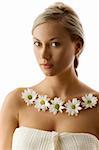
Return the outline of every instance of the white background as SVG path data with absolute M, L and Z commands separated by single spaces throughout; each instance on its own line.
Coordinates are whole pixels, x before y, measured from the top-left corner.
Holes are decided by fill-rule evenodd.
M 31 32 L 32 28 L 33 21 L 38 14 L 40 13 L 47 7 L 54 2 L 57 2 L 57 0 L 34 0 L 36 1 L 30 0 L 0 0 L 0 107 L 5 97 L 9 92 L 18 87 L 23 87 L 32 86 L 40 81 L 44 78 L 44 74 L 41 71 L 36 61 L 33 51 L 33 45 Z M 99 4 L 98 0 L 59 0 L 63 2 L 64 2 L 74 8 L 74 9 L 78 14 L 82 23 L 85 33 L 85 46 L 84 50 L 79 59 L 79 65 L 78 69 L 79 79 L 98 91 L 99 89 L 99 40 L 98 42 L 99 36 L 99 11 L 98 13 L 99 8 Z

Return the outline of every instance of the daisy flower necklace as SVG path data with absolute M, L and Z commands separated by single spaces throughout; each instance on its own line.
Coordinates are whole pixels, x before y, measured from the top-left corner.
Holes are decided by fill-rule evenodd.
M 54 97 L 54 99 L 49 98 L 47 95 L 41 95 L 37 93 L 37 92 L 32 89 L 28 88 L 26 88 L 22 93 L 22 95 L 21 96 L 24 101 L 27 105 L 28 106 L 33 105 L 34 103 L 34 107 L 38 109 L 38 111 L 44 111 L 44 112 L 48 110 L 48 111 L 53 113 L 55 115 L 59 112 L 63 113 L 61 112 L 65 111 L 70 116 L 77 116 L 81 110 L 82 110 L 95 107 L 96 106 L 98 102 L 98 98 L 91 93 L 87 94 L 85 94 L 85 95 L 81 97 L 81 100 L 77 98 L 73 98 L 69 100 L 66 102 L 65 102 L 59 97 Z

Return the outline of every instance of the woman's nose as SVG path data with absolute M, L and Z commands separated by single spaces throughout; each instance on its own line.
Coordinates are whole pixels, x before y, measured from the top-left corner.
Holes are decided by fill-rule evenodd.
M 51 58 L 51 52 L 49 47 L 47 46 L 43 46 L 41 52 L 41 57 L 48 60 Z

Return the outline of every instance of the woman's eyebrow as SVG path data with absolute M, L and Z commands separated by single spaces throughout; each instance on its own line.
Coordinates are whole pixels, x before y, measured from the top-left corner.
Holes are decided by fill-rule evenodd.
M 60 37 L 54 37 L 48 40 L 51 41 L 56 39 L 60 39 Z M 40 41 L 38 38 L 34 37 L 32 38 L 35 39 L 39 41 Z
M 60 39 L 60 37 L 53 37 L 55 38 L 51 38 L 50 41 L 57 39 Z
M 39 41 L 41 41 L 35 37 L 32 38 Z

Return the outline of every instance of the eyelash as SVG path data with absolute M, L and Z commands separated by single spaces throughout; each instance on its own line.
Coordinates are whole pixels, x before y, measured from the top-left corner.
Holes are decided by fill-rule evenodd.
M 54 43 L 58 43 L 54 46 L 51 47 L 59 47 L 60 46 L 60 42 L 52 42 L 51 45 Z M 37 41 L 35 41 L 34 44 L 35 45 L 38 47 L 42 44 L 41 43 Z M 38 45 L 35 44 L 38 43 Z
M 54 42 L 51 44 L 56 43 L 58 43 L 53 47 L 59 47 L 60 46 L 60 42 Z
M 42 43 L 35 41 L 36 42 L 32 43 L 38 47 L 39 46 L 35 44 L 38 43 L 39 45 Z

